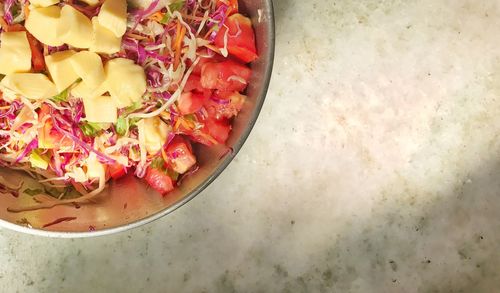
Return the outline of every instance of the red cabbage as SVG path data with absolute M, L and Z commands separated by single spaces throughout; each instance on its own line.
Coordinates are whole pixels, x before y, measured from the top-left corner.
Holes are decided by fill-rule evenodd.
M 52 108 L 51 109 L 51 114 L 54 127 L 57 130 L 61 133 L 72 139 L 72 140 L 84 150 L 88 153 L 92 152 L 96 154 L 98 159 L 103 163 L 110 164 L 116 163 L 115 162 L 115 160 L 96 150 L 77 137 L 73 134 L 66 130 L 60 127 L 59 122 L 54 116 L 54 114 Z
M 13 20 L 13 16 L 11 12 L 12 5 L 14 4 L 15 0 L 5 0 L 4 5 L 4 18 L 8 25 L 12 24 Z
M 134 17 L 136 21 L 136 25 L 149 15 L 153 13 L 159 2 L 159 0 L 155 0 L 145 9 L 143 9 L 137 10 L 131 13 L 133 17 Z
M 16 158 L 15 163 L 17 163 L 19 162 L 29 154 L 33 150 L 37 148 L 38 146 L 38 142 L 37 138 L 35 138 L 26 146 L 21 154 Z

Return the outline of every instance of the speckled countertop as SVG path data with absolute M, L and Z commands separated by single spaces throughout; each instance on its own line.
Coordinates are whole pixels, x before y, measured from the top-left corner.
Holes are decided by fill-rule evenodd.
M 0 292 L 394 292 L 500 292 L 500 211 L 500 3 L 496 0 L 397 0 L 321 1 L 276 0 L 277 50 L 275 71 L 267 101 L 255 129 L 237 158 L 216 182 L 194 200 L 173 214 L 145 227 L 121 234 L 93 239 L 66 240 L 39 238 L 0 229 Z

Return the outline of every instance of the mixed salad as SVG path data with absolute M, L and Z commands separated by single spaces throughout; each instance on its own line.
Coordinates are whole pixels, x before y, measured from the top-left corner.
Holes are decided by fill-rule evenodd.
M 133 173 L 163 195 L 171 192 L 182 179 L 197 170 L 197 160 L 191 143 L 207 145 L 225 144 L 231 129 L 231 120 L 238 114 L 246 100 L 245 91 L 252 72 L 247 64 L 257 59 L 254 31 L 250 19 L 238 12 L 238 0 L 0 0 L 0 166 L 26 171 L 44 185 L 39 189 L 25 189 L 0 179 L 0 192 L 15 195 L 24 192 L 33 196 L 33 205 L 8 208 L 15 212 L 86 202 L 101 192 L 108 181 Z

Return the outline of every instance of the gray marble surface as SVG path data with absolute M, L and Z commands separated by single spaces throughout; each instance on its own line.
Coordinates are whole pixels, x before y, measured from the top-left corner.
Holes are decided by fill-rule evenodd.
M 74 240 L 37 238 L 0 229 L 0 292 L 394 292 L 500 292 L 500 253 L 500 159 L 500 3 L 496 0 L 399 0 L 320 1 L 276 0 L 277 48 L 275 72 L 268 97 L 257 125 L 238 157 L 215 183 L 193 201 L 173 214 L 143 228 L 107 237 Z

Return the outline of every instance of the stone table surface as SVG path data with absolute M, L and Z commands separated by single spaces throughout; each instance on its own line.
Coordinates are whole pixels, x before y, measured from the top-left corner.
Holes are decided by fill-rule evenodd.
M 275 69 L 268 97 L 255 129 L 235 161 L 207 190 L 175 213 L 144 227 L 112 236 L 88 239 L 46 239 L 0 229 L 0 292 L 443 292 L 500 292 L 499 255 L 500 230 L 500 2 L 496 0 L 361 0 L 357 1 L 339 0 L 276 0 L 277 48 Z

